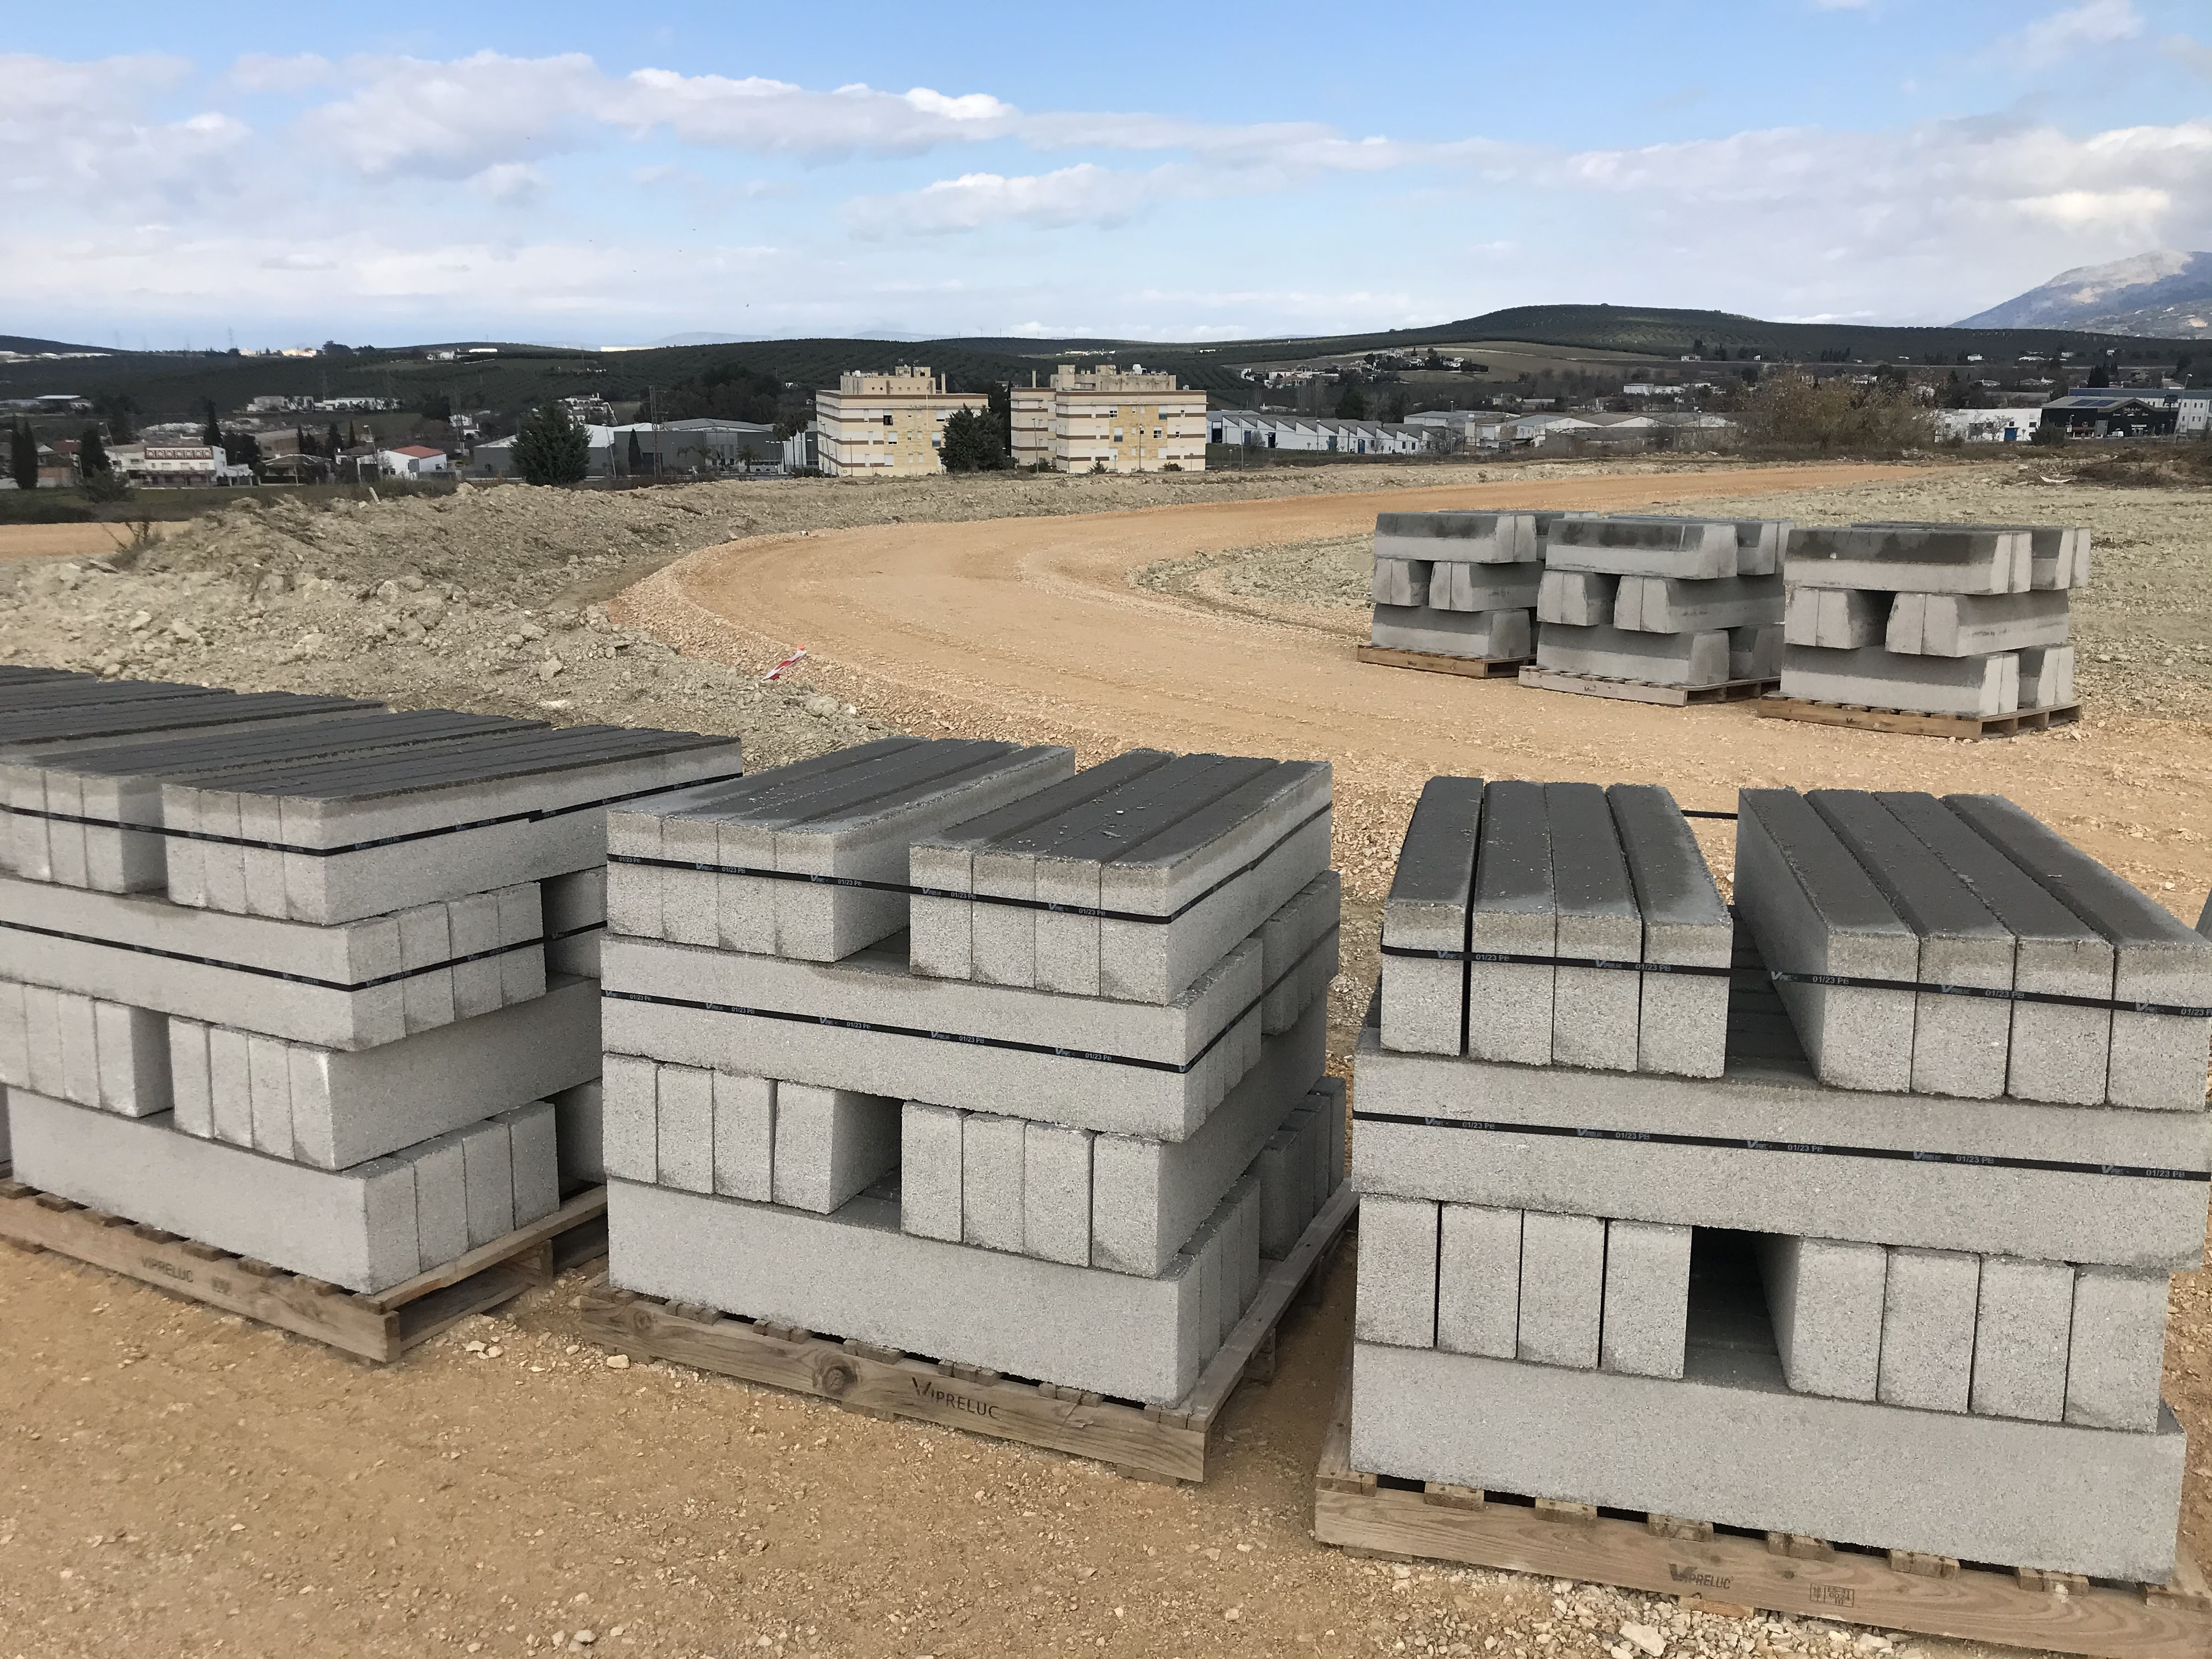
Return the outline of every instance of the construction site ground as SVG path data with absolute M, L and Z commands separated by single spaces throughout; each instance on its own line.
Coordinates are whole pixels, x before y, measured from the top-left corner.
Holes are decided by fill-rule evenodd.
M 781 480 L 602 494 L 506 487 L 380 503 L 237 505 L 117 561 L 32 556 L 0 566 L 0 659 L 260 689 L 340 691 L 395 702 L 743 733 L 750 765 L 771 765 L 893 729 L 1073 742 L 1086 762 L 1135 744 L 1333 759 L 1346 900 L 1345 969 L 1332 995 L 1331 1069 L 1342 1072 L 1375 970 L 1378 903 L 1413 794 L 1431 773 L 1662 781 L 1686 805 L 1727 808 L 1745 783 L 1995 791 L 2016 798 L 2191 921 L 2212 878 L 2212 490 L 2091 485 L 2039 456 L 1979 465 L 1368 466 L 1135 478 L 990 477 L 880 484 Z M 624 1364 L 577 1340 L 574 1276 L 378 1370 L 56 1259 L 0 1251 L 11 1364 L 0 1368 L 0 1659 L 128 1654 L 518 1655 L 561 1646 L 659 1656 L 1392 1653 L 1548 1656 L 1965 1650 L 1965 1645 L 1794 1620 L 1728 1620 L 1581 1584 L 1350 1560 L 1308 1540 L 1307 1497 L 1350 1322 L 1351 1269 L 1340 1261 L 1321 1306 L 1290 1322 L 1276 1379 L 1238 1395 L 1207 1484 L 1182 1490 L 1129 1481 L 1085 1463 L 915 1424 L 880 1422 L 654 1363 Z M 1821 522 L 1906 518 L 2087 523 L 2098 538 L 2094 585 L 2076 602 L 2085 721 L 2045 735 L 1971 744 L 1757 720 L 1744 705 L 1669 710 L 1356 664 L 1367 610 L 1365 534 L 1377 509 L 1526 505 L 1622 509 L 1686 504 Z M 2167 1395 L 2199 1445 L 2212 1425 L 2212 1290 L 2188 1274 L 2176 1280 Z M 2183 1522 L 2191 1548 L 2212 1551 L 2212 1485 L 2193 1450 Z M 1705 842 L 1724 880 L 1732 861 L 1723 824 Z M 761 674 L 803 644 L 809 655 L 773 685 Z

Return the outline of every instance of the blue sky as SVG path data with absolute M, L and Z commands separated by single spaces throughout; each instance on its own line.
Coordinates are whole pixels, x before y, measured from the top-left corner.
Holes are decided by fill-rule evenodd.
M 1549 301 L 1712 307 L 1772 317 L 1944 323 L 2076 266 L 2165 247 L 2212 248 L 2212 16 L 2201 0 L 1735 0 L 1242 7 L 816 6 L 474 4 L 394 28 L 392 9 L 302 7 L 295 3 L 36 9 L 12 20 L 0 79 L 0 331 L 129 345 L 503 338 L 630 344 L 681 332 L 1081 334 L 1188 339 L 1417 325 Z

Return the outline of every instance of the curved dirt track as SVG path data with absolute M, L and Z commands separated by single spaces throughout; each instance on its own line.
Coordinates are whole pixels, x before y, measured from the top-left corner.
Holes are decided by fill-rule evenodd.
M 2212 745 L 2202 726 L 2136 720 L 2100 720 L 2048 735 L 1969 744 L 1757 720 L 1747 705 L 1663 708 L 1358 663 L 1340 612 L 1261 617 L 1131 586 L 1130 572 L 1165 558 L 1358 532 L 1380 511 L 1509 505 L 1610 509 L 1870 483 L 1916 476 L 1899 467 L 1834 465 L 1460 485 L 943 525 L 894 525 L 751 538 L 695 552 L 623 594 L 617 613 L 690 653 L 764 667 L 795 643 L 808 647 L 811 676 L 902 729 L 1076 743 L 1086 762 L 1133 745 L 1330 759 L 1337 766 L 1338 857 L 1354 890 L 1379 894 L 1419 785 L 1434 774 L 1662 782 L 1687 805 L 1729 809 L 1743 784 L 1984 791 L 2011 794 L 2177 907 L 2202 894 L 2212 862 L 2194 828 L 2212 771 Z M 1723 868 L 1732 862 L 1718 834 L 1708 844 Z

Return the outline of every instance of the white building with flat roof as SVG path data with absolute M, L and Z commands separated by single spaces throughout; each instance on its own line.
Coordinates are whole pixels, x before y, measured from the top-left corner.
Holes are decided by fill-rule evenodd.
M 1018 466 L 1047 465 L 1061 471 L 1140 472 L 1170 470 L 1203 471 L 1207 439 L 1206 393 L 1181 388 L 1171 373 L 1145 373 L 1137 364 L 1126 372 L 1109 365 L 1087 369 L 1061 364 L 1048 385 L 1012 388 L 1012 457 Z
M 816 398 L 819 469 L 828 476 L 892 477 L 921 476 L 943 471 L 941 452 L 945 424 L 961 410 L 985 412 L 988 401 L 983 394 L 953 394 L 927 365 L 899 365 L 888 374 L 858 372 L 842 374 L 837 389 L 818 392 Z

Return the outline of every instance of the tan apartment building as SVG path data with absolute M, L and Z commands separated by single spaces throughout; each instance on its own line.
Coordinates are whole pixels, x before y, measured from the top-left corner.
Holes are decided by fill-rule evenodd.
M 941 444 L 945 422 L 960 410 L 987 411 L 984 394 L 951 394 L 927 366 L 899 365 L 889 373 L 848 373 L 841 376 L 838 389 L 817 394 L 819 464 L 825 475 L 887 477 L 911 477 L 942 472 Z
M 1207 401 L 1204 392 L 1180 389 L 1173 374 L 1119 370 L 1109 365 L 1088 370 L 1061 364 L 1048 386 L 1012 388 L 1011 414 L 1012 459 L 1018 467 L 1047 463 L 1058 471 L 1132 472 L 1176 470 L 1204 471 Z

